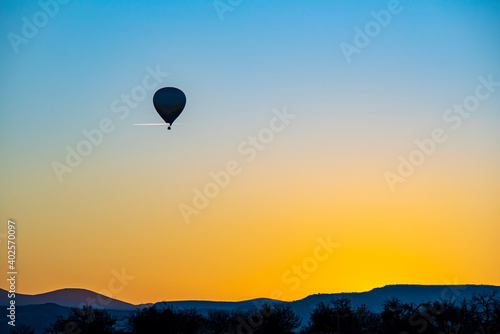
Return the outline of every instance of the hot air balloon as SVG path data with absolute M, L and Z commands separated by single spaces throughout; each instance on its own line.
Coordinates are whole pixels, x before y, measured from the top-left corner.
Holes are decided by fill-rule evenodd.
M 180 89 L 172 87 L 165 87 L 156 91 L 153 97 L 153 103 L 154 107 L 160 116 L 168 125 L 168 130 L 171 130 L 171 126 L 183 110 L 186 104 L 186 96 Z M 136 125 L 165 125 L 163 124 L 158 124 L 133 124 Z
M 186 97 L 184 93 L 180 90 L 176 88 L 172 87 L 167 87 L 159 89 L 154 95 L 153 98 L 153 104 L 156 110 L 160 116 L 165 122 L 169 124 L 168 130 L 170 130 L 172 125 L 176 118 L 180 115 L 184 108 L 186 104 Z

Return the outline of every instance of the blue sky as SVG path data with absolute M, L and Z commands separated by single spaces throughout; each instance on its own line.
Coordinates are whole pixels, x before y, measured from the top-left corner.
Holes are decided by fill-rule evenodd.
M 288 108 L 297 118 L 255 165 L 264 167 L 262 172 L 242 178 L 242 184 L 264 185 L 273 177 L 300 190 L 307 183 L 305 175 L 317 175 L 318 188 L 322 179 L 354 177 L 357 170 L 371 169 L 372 174 L 359 176 L 360 183 L 368 181 L 384 188 L 383 171 L 394 166 L 398 155 L 410 151 L 414 138 L 420 138 L 442 123 L 443 111 L 472 93 L 478 84 L 477 77 L 491 75 L 500 81 L 500 1 L 400 1 L 402 11 L 348 63 L 339 46 L 342 42 L 353 43 L 355 27 L 363 28 L 373 19 L 371 12 L 385 10 L 391 1 L 350 1 L 244 0 L 220 19 L 212 1 L 68 1 L 16 54 L 8 38 L 9 33 L 22 34 L 23 16 L 30 21 L 42 9 L 37 1 L 8 1 L 2 3 L 0 35 L 0 76 L 0 188 L 10 190 L 0 196 L 0 208 L 4 215 L 25 215 L 25 203 L 41 197 L 40 208 L 32 210 L 41 222 L 53 221 L 55 225 L 72 218 L 72 213 L 61 214 L 56 220 L 48 211 L 57 212 L 61 207 L 53 203 L 119 186 L 119 193 L 134 193 L 126 202 L 144 198 L 165 190 L 168 203 L 152 209 L 174 212 L 179 201 L 190 199 L 192 188 L 204 183 L 208 172 L 219 168 L 236 155 L 236 149 L 241 141 L 268 124 L 273 109 Z M 483 183 L 499 184 L 491 169 L 498 165 L 499 116 L 500 94 L 494 94 L 445 148 L 436 160 L 443 175 L 465 161 L 477 161 L 477 170 L 469 166 L 468 175 L 484 175 Z M 112 110 L 111 103 L 141 84 L 148 68 L 157 68 L 170 74 L 157 87 L 172 86 L 182 89 L 187 95 L 187 107 L 169 134 L 163 127 L 133 127 L 132 123 L 156 123 L 162 121 L 151 106 L 153 91 L 122 121 Z M 117 128 L 60 184 L 51 167 L 52 161 L 64 161 L 67 145 L 73 147 L 83 139 L 82 130 L 96 128 L 103 118 L 110 118 Z M 99 206 L 98 201 L 88 200 L 88 213 Z M 432 178 L 416 177 L 415 183 L 430 183 Z M 271 174 L 279 168 L 283 170 L 283 177 Z M 339 186 L 337 196 L 350 191 Z M 106 214 L 120 206 L 114 202 Z M 38 226 L 32 229 L 44 233 Z

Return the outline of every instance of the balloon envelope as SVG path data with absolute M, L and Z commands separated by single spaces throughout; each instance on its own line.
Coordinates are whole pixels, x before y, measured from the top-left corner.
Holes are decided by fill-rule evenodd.
M 153 99 L 153 104 L 158 113 L 164 121 L 170 125 L 174 122 L 176 118 L 180 115 L 184 108 L 186 103 L 186 97 L 184 93 L 180 90 L 176 88 L 172 87 L 166 87 L 160 89 L 154 94 Z

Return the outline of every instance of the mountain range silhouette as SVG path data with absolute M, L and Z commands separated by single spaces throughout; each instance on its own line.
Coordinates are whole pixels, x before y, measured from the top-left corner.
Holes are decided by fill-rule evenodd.
M 30 325 L 40 332 L 56 319 L 58 315 L 66 315 L 70 313 L 72 307 L 80 307 L 87 305 L 106 309 L 111 315 L 121 318 L 128 316 L 134 310 L 154 305 L 161 306 L 169 306 L 180 309 L 194 308 L 202 314 L 207 314 L 209 310 L 247 311 L 258 307 L 263 304 L 282 304 L 290 306 L 296 314 L 300 316 L 303 324 L 307 323 L 310 314 L 318 303 L 322 302 L 326 303 L 336 298 L 349 298 L 353 306 L 358 306 L 365 304 L 369 309 L 380 313 L 383 302 L 391 298 L 397 298 L 403 302 L 419 304 L 423 302 L 445 298 L 460 301 L 475 295 L 494 292 L 500 295 L 500 286 L 486 285 L 388 285 L 365 292 L 321 294 L 314 294 L 299 300 L 289 302 L 264 298 L 234 302 L 193 300 L 179 301 L 166 301 L 157 303 L 139 304 L 132 304 L 114 298 L 110 298 L 89 290 L 70 288 L 32 295 L 22 294 L 16 294 L 16 317 L 20 324 Z M 0 289 L 0 306 L 7 306 L 9 302 L 6 290 Z M 5 329 L 7 318 L 3 317 L 0 321 L 0 326 Z

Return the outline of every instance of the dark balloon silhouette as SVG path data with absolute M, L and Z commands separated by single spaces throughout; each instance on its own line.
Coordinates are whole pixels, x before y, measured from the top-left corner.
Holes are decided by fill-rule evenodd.
M 156 91 L 153 97 L 153 104 L 156 110 L 161 117 L 165 122 L 169 124 L 168 129 L 170 130 L 172 124 L 175 120 L 182 112 L 186 104 L 186 97 L 184 93 L 180 90 L 176 88 L 172 87 L 166 87 L 160 89 Z

